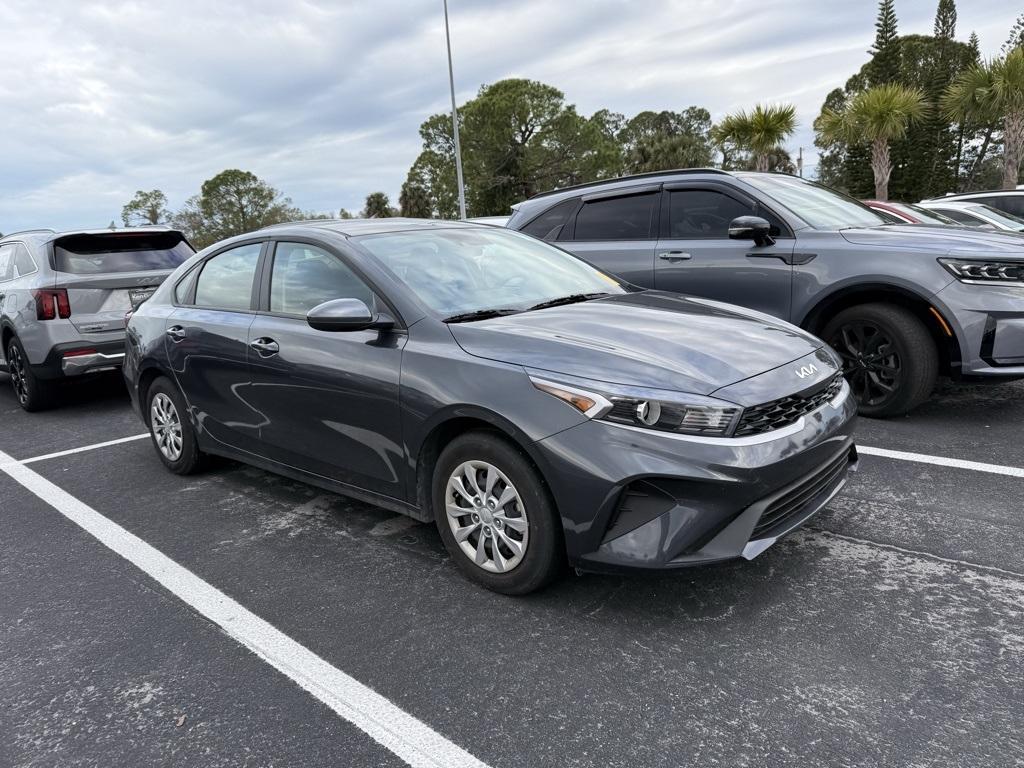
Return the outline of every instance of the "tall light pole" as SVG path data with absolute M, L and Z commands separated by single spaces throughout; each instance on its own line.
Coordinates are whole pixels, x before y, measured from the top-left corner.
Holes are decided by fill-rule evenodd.
M 452 109 L 453 132 L 459 201 L 460 219 L 466 220 L 466 207 L 461 156 L 458 119 L 454 83 L 448 13 L 447 0 L 444 0 L 444 13 L 448 63 Z

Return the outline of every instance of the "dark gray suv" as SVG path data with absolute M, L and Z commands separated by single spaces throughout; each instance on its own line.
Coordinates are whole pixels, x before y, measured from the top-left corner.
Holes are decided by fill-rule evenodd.
M 689 169 L 635 176 L 544 193 L 517 205 L 508 226 L 556 244 L 637 285 L 715 299 L 757 309 L 789 321 L 825 338 L 842 357 L 845 372 L 865 416 L 902 415 L 928 398 L 940 372 L 960 379 L 993 380 L 1024 378 L 1024 236 L 962 228 L 891 224 L 861 203 L 819 185 L 789 175 Z

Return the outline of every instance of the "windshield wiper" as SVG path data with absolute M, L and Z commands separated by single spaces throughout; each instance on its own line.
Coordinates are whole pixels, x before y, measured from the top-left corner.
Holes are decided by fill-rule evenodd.
M 535 310 L 582 302 L 610 295 L 608 292 L 594 292 L 590 293 L 584 293 L 574 294 L 541 302 L 530 307 L 529 310 Z
M 521 309 L 511 308 L 490 308 L 455 314 L 445 318 L 441 322 L 450 323 L 457 323 L 480 320 L 514 314 L 522 311 Z

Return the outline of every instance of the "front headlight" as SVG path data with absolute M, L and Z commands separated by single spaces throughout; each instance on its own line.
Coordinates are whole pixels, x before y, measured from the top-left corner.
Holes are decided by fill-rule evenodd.
M 939 258 L 939 263 L 962 282 L 972 284 L 993 284 L 1024 285 L 1024 262 L 991 260 L 982 260 L 947 258 Z
M 605 391 L 596 391 L 589 381 L 584 387 L 530 375 L 531 381 L 536 388 L 560 399 L 590 418 L 646 429 L 693 435 L 727 437 L 733 432 L 742 412 L 741 407 L 713 398 L 699 395 L 679 394 L 645 390 L 641 388 L 608 385 Z

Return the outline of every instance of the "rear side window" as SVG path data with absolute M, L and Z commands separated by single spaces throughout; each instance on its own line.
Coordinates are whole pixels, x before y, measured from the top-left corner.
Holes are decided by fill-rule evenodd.
M 13 278 L 15 247 L 14 243 L 0 245 L 0 281 L 5 281 Z
M 941 213 L 957 222 L 967 226 L 977 227 L 981 226 L 984 222 L 969 214 L 963 211 L 950 208 L 952 209 L 938 209 Z
M 54 269 L 59 272 L 77 274 L 97 274 L 174 269 L 194 254 L 180 232 L 127 232 L 106 234 L 86 234 L 65 236 L 54 241 Z
M 262 247 L 261 243 L 257 243 L 237 247 L 221 253 L 206 261 L 198 278 L 194 302 L 196 306 L 227 310 L 246 311 L 250 310 L 253 283 Z
M 649 193 L 620 197 L 600 199 L 586 202 L 578 214 L 575 223 L 574 239 L 578 241 L 627 240 L 643 240 L 652 239 L 652 221 L 656 204 L 661 193 Z
M 304 315 L 311 309 L 325 302 L 342 298 L 355 298 L 364 302 L 372 310 L 374 306 L 373 292 L 337 257 L 317 247 L 305 244 L 280 242 L 276 248 L 271 278 L 270 311 L 287 314 Z
M 37 267 L 28 250 L 24 244 L 18 243 L 15 247 L 13 270 L 13 277 L 17 278 L 23 276 L 30 274 L 36 271 Z
M 520 231 L 540 239 L 552 241 L 558 239 L 562 231 L 579 204 L 578 199 L 571 199 L 557 204 L 534 219 Z

